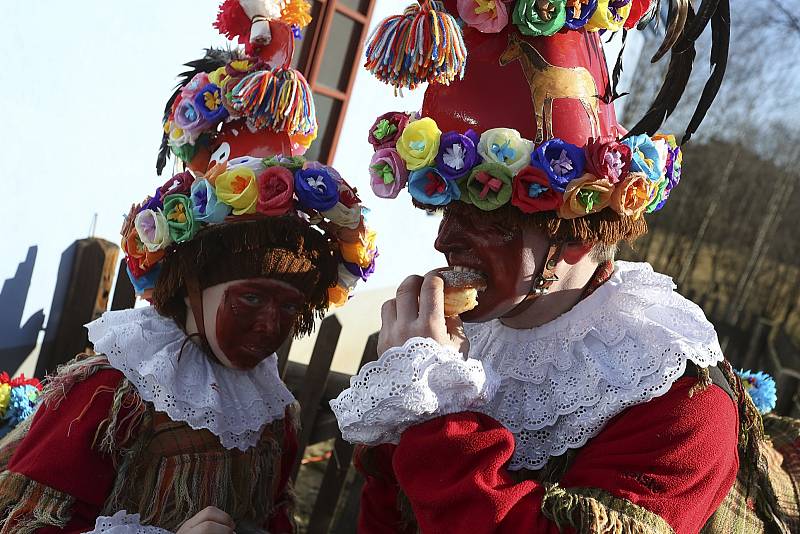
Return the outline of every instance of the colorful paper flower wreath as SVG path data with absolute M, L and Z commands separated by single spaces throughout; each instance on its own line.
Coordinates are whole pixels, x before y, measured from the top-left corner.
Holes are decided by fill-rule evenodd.
M 20 423 L 32 415 L 36 409 L 42 390 L 42 386 L 39 380 L 35 378 L 27 378 L 23 375 L 12 380 L 7 373 L 3 371 L 0 375 L 0 437 L 4 436 Z
M 637 220 L 645 214 L 661 209 L 680 180 L 682 155 L 673 135 L 641 135 L 622 140 L 609 138 L 590 139 L 585 146 L 577 146 L 558 138 L 552 138 L 537 146 L 512 129 L 495 127 L 479 135 L 475 131 L 442 133 L 434 119 L 396 112 L 381 115 L 370 130 L 369 138 L 376 150 L 370 165 L 371 184 L 376 196 L 394 199 L 405 186 L 416 201 L 433 206 L 443 206 L 459 200 L 485 211 L 492 211 L 510 203 L 525 213 L 552 211 L 560 218 L 573 219 L 610 209 L 622 216 Z
M 351 294 L 358 280 L 366 280 L 374 271 L 374 263 L 377 256 L 376 233 L 367 226 L 364 216 L 366 212 L 355 190 L 331 167 L 299 157 L 275 157 L 264 159 L 241 156 L 216 169 L 213 176 L 196 176 L 189 172 L 179 173 L 157 189 L 155 195 L 132 208 L 122 228 L 122 247 L 126 257 L 127 270 L 137 294 L 145 296 L 155 287 L 161 263 L 175 247 L 193 239 L 206 227 L 235 221 L 240 217 L 275 217 L 293 215 L 306 223 L 329 231 L 338 241 L 340 256 L 339 280 L 336 287 L 329 290 L 329 298 L 332 305 L 344 303 Z

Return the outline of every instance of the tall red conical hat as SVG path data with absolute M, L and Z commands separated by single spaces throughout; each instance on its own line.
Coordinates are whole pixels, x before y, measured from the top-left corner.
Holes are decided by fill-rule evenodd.
M 667 37 L 659 55 L 671 49 L 673 53 L 665 85 L 647 115 L 629 134 L 618 124 L 612 103 L 614 96 L 600 34 L 647 23 L 658 9 L 647 0 L 447 0 L 443 2 L 423 1 L 377 26 L 367 49 L 367 67 L 381 80 L 402 89 L 429 82 L 420 114 L 385 113 L 370 130 L 370 141 L 377 150 L 371 164 L 372 186 L 378 196 L 395 197 L 406 184 L 416 203 L 430 208 L 459 200 L 500 218 L 533 221 L 555 238 L 611 242 L 634 238 L 647 231 L 643 215 L 661 208 L 680 178 L 681 152 L 673 136 L 653 135 L 682 94 L 694 54 L 692 44 L 709 20 L 725 19 L 727 1 L 715 4 L 721 14 L 708 7 L 696 17 L 692 8 L 671 9 Z M 724 68 L 717 49 L 717 62 L 722 64 L 709 81 L 711 99 Z M 692 134 L 709 103 L 707 98 L 701 104 L 686 134 Z

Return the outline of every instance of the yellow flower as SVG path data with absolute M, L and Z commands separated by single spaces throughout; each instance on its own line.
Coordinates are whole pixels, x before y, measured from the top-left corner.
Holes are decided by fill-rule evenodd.
M 621 183 L 617 184 L 611 198 L 610 205 L 612 209 L 621 215 L 637 220 L 641 217 L 650 203 L 659 183 L 648 179 L 644 173 L 638 172 L 633 172 Z
M 572 219 L 600 211 L 609 205 L 615 186 L 607 179 L 601 179 L 591 174 L 587 173 L 580 178 L 569 182 L 564 193 L 564 201 L 558 212 L 558 216 L 563 219 Z
M 245 166 L 238 166 L 223 173 L 217 177 L 215 181 L 217 198 L 222 202 L 233 207 L 233 215 L 255 214 L 258 197 L 258 189 L 254 172 L 249 168 Z
M 586 31 L 597 31 L 601 29 L 605 29 L 614 32 L 621 30 L 628 17 L 631 9 L 632 1 L 617 10 L 618 20 L 616 20 L 609 7 L 609 0 L 598 0 L 598 4 L 595 12 L 585 26 Z
M 209 110 L 214 111 L 218 109 L 222 103 L 221 96 L 219 91 L 214 91 L 205 93 L 204 97 L 205 105 Z
M 375 230 L 368 229 L 365 235 L 356 242 L 352 243 L 345 242 L 341 242 L 340 247 L 340 251 L 344 260 L 350 263 L 355 263 L 364 268 L 368 268 L 374 258 L 376 248 L 375 243 L 377 234 Z
M 431 165 L 438 153 L 441 133 L 435 121 L 430 118 L 424 118 L 407 124 L 397 143 L 397 151 L 406 163 L 408 170 L 413 171 Z
M 220 87 L 222 87 L 225 80 L 228 76 L 227 72 L 225 67 L 223 66 L 212 72 L 208 76 L 210 82 Z
M 349 296 L 349 291 L 338 284 L 333 287 L 328 289 L 328 296 L 329 306 L 338 307 L 342 306 L 347 303 Z
M 11 389 L 10 385 L 6 383 L 7 384 L 0 384 L 0 418 L 4 415 L 7 409 L 10 402 L 10 395 Z

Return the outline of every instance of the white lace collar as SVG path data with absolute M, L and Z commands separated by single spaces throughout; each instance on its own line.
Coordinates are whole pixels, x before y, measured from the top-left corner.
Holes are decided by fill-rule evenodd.
M 687 359 L 702 367 L 713 366 L 723 358 L 715 331 L 699 307 L 676 293 L 671 278 L 654 272 L 649 264 L 617 262 L 615 272 L 610 280 L 564 315 L 540 327 L 527 330 L 515 330 L 504 326 L 497 320 L 486 323 L 464 325 L 470 341 L 470 357 L 484 362 L 488 372 L 497 375 L 500 385 L 494 398 L 480 410 L 498 420 L 515 435 L 516 445 L 509 469 L 541 469 L 551 456 L 561 455 L 569 448 L 580 448 L 613 417 L 630 406 L 646 402 L 667 392 L 673 383 L 684 374 Z
M 224 448 L 246 450 L 259 442 L 264 426 L 283 417 L 286 409 L 295 399 L 279 377 L 276 356 L 272 355 L 252 370 L 244 371 L 230 369 L 211 361 L 199 347 L 190 341 L 185 343 L 186 335 L 175 322 L 160 315 L 151 307 L 108 312 L 99 319 L 87 325 L 90 340 L 98 353 L 105 354 L 112 366 L 119 370 L 136 388 L 141 397 L 174 420 L 185 422 L 195 429 L 207 429 L 217 436 Z

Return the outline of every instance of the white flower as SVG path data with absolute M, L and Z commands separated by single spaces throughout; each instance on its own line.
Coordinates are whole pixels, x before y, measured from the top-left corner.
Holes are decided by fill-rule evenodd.
M 506 166 L 515 174 L 530 164 L 530 156 L 534 149 L 534 143 L 521 137 L 520 133 L 516 130 L 507 128 L 497 128 L 488 130 L 481 135 L 477 150 L 480 156 L 487 162 L 499 163 Z
M 445 165 L 457 171 L 459 171 L 463 169 L 465 165 L 465 152 L 464 148 L 460 143 L 456 143 L 447 149 L 443 155 L 443 161 Z
M 164 249 L 171 244 L 172 240 L 169 232 L 167 221 L 161 210 L 155 211 L 147 209 L 137 214 L 134 223 L 139 238 L 149 252 L 154 252 Z

